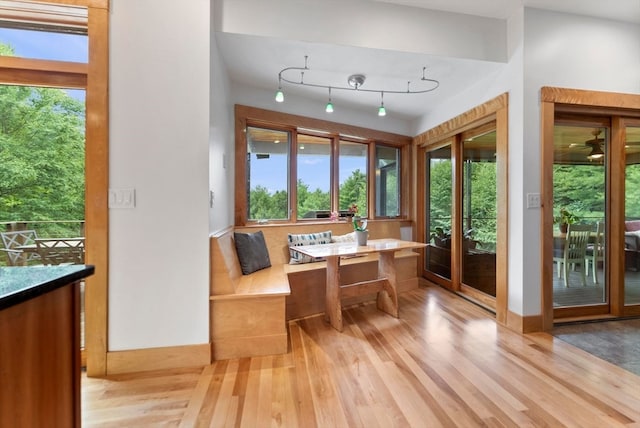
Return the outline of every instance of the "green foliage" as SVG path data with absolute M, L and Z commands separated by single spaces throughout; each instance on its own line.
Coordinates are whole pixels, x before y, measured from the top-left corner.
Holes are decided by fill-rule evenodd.
M 277 191 L 272 194 L 263 186 L 257 185 L 249 192 L 249 218 L 254 220 L 269 219 L 288 219 L 288 195 L 286 190 Z M 366 212 L 367 184 L 366 175 L 359 170 L 355 170 L 352 174 L 340 187 L 340 199 L 350 202 L 341 203 L 339 208 L 345 210 L 354 203 L 359 206 L 362 212 Z M 298 179 L 297 188 L 297 210 L 300 217 L 311 211 L 327 211 L 331 210 L 330 194 L 318 188 L 311 192 L 308 185 Z
M 465 165 L 467 168 L 471 168 L 470 175 L 470 189 L 465 189 L 464 195 L 465 201 L 463 202 L 465 222 L 464 229 L 466 234 L 472 234 L 474 239 L 480 242 L 483 249 L 495 250 L 497 229 L 496 163 L 492 162 L 474 162 Z M 470 197 L 471 206 L 471 212 L 467 212 L 468 208 L 466 199 Z M 473 233 L 469 233 L 468 230 L 473 230 Z
M 480 242 L 483 249 L 490 250 L 495 250 L 497 223 L 496 174 L 496 165 L 492 162 L 474 162 L 465 165 L 465 173 L 467 177 L 466 186 L 463 197 L 464 217 L 463 230 L 466 238 Z M 450 159 L 436 161 L 430 164 L 430 178 L 429 182 L 430 194 L 429 207 L 430 233 L 431 239 L 437 238 L 441 240 L 448 240 L 451 228 L 452 206 L 452 164 Z
M 625 199 L 625 214 L 627 218 L 640 218 L 640 198 L 635 196 L 638 189 L 640 189 L 640 164 L 626 165 L 626 174 L 625 187 L 627 196 Z
M 85 148 L 84 127 L 84 105 L 58 89 L 15 86 L 0 86 L 0 222 L 23 221 L 84 220 L 84 152 Z M 5 45 L 0 44 L 0 53 L 11 52 Z M 63 234 L 64 229 L 55 232 Z
M 553 170 L 554 194 L 553 200 L 554 208 L 554 218 L 558 217 L 562 208 L 576 218 L 586 222 L 592 222 L 604 218 L 605 212 L 605 169 L 603 165 L 594 164 L 592 165 L 555 165 Z
M 579 221 L 579 217 L 577 216 L 573 213 L 564 208 L 561 208 L 558 213 L 558 215 L 554 216 L 554 223 L 563 224 L 573 224 L 578 221 Z
M 429 222 L 430 220 L 429 228 L 431 232 L 435 232 L 439 228 L 443 231 L 449 231 L 451 228 L 452 194 L 452 161 L 447 159 L 431 163 L 429 186 L 430 191 Z
M 259 185 L 250 191 L 249 202 L 250 212 L 249 214 L 251 219 L 288 219 L 288 195 L 285 190 L 277 191 L 272 195 L 269 193 L 268 189 Z
M 346 210 L 353 204 L 357 205 L 359 209 L 359 213 L 362 215 L 367 213 L 367 181 L 366 174 L 357 169 L 340 185 L 339 194 L 339 210 Z
M 324 192 L 318 188 L 314 192 L 309 191 L 309 186 L 298 179 L 297 188 L 297 211 L 299 217 L 303 217 L 306 213 L 318 211 L 328 211 L 331 209 L 331 205 L 329 192 Z

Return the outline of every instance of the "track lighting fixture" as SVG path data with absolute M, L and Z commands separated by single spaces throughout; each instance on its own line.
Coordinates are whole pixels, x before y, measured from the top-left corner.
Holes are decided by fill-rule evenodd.
M 305 55 L 304 67 L 287 67 L 282 69 L 278 75 L 278 88 L 275 99 L 278 102 L 284 102 L 284 94 L 282 90 L 282 82 L 294 85 L 307 86 L 311 87 L 328 89 L 329 93 L 329 99 L 324 110 L 328 113 L 333 113 L 334 107 L 331 98 L 331 93 L 332 89 L 353 91 L 381 93 L 381 103 L 378 109 L 378 116 L 385 116 L 386 114 L 383 97 L 385 92 L 395 94 L 418 94 L 432 91 L 439 87 L 439 81 L 425 77 L 426 67 L 423 67 L 422 76 L 420 80 L 421 89 L 412 89 L 410 80 L 407 83 L 407 87 L 406 91 L 389 90 L 381 89 L 367 89 L 362 87 L 366 79 L 365 75 L 361 74 L 353 74 L 347 77 L 348 86 L 344 86 L 328 85 L 316 82 L 304 82 L 304 72 L 311 70 L 308 66 L 308 56 Z M 287 77 L 291 71 L 300 71 L 300 76 L 299 80 L 295 80 L 291 77 Z
M 331 99 L 331 87 L 329 87 L 329 99 L 327 104 L 325 110 L 327 113 L 333 113 L 334 110 L 333 105 Z

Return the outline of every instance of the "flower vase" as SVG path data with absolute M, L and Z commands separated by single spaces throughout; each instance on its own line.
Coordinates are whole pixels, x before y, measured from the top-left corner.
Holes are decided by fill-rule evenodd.
M 560 223 L 559 226 L 560 232 L 566 234 L 568 229 L 568 224 L 566 223 Z
M 355 232 L 358 246 L 366 246 L 367 244 L 368 232 L 367 230 L 361 231 L 356 230 Z

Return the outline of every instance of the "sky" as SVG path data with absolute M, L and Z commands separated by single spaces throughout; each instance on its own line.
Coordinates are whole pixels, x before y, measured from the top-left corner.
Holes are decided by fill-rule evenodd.
M 0 43 L 7 44 L 13 48 L 16 56 L 30 58 L 88 63 L 88 36 L 35 31 L 4 28 L 0 28 Z M 69 95 L 84 102 L 84 91 L 74 90 L 66 90 Z
M 271 154 L 269 159 L 257 159 L 253 154 L 251 158 L 251 189 L 258 185 L 268 188 L 270 193 L 280 190 L 285 190 L 288 182 L 287 155 L 277 155 Z M 298 179 L 308 185 L 311 192 L 319 189 L 324 192 L 329 192 L 330 176 L 329 156 L 299 156 L 298 161 Z M 340 156 L 339 175 L 340 183 L 344 182 L 356 169 L 366 173 L 366 160 L 361 157 L 354 157 Z

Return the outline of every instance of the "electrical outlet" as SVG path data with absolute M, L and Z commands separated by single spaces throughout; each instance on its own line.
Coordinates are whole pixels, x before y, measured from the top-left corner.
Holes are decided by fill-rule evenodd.
M 536 208 L 540 208 L 541 206 L 541 195 L 538 193 L 528 193 L 527 196 L 527 208 L 529 209 Z

